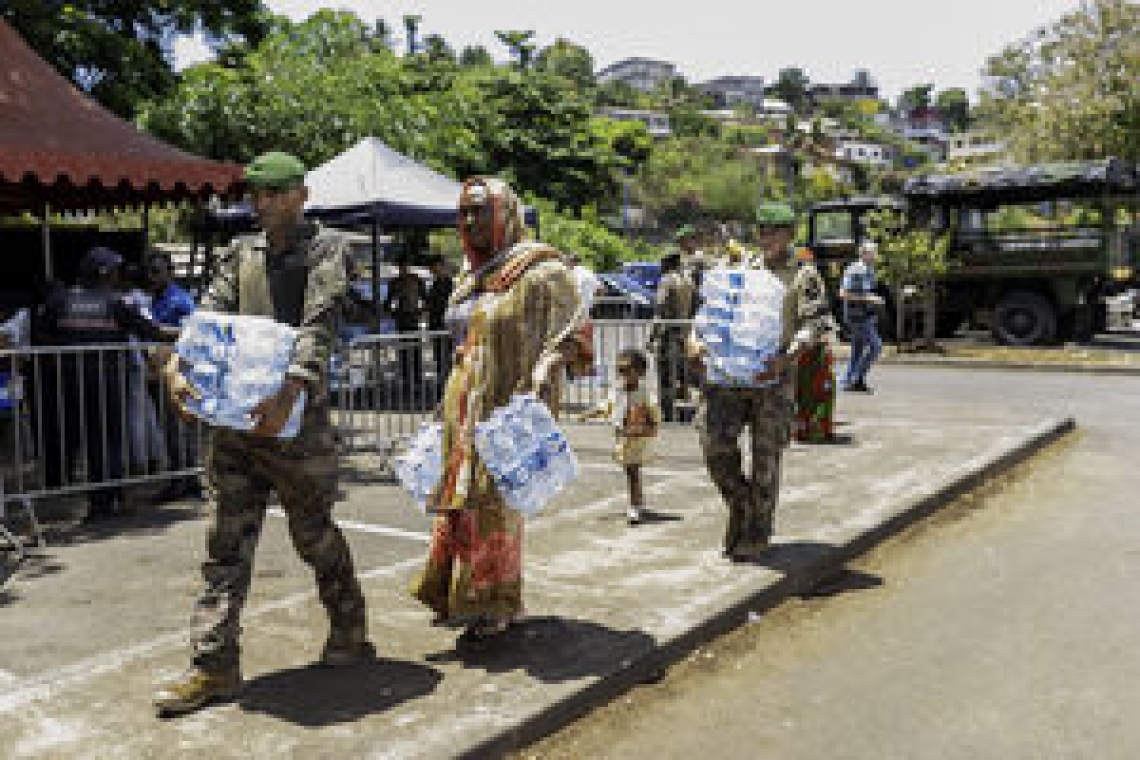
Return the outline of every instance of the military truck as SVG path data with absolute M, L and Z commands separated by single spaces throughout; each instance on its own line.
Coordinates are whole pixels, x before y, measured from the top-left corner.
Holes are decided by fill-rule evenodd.
M 1063 341 L 1085 341 L 1108 324 L 1105 299 L 1136 285 L 1140 251 L 1140 172 L 1136 166 L 1116 159 L 979 170 L 958 174 L 932 174 L 913 177 L 905 183 L 901 198 L 855 198 L 818 204 L 809 211 L 808 239 L 833 290 L 837 290 L 839 275 L 864 237 L 866 214 L 886 206 L 904 211 L 909 223 L 950 235 L 947 273 L 938 281 L 937 334 L 948 337 L 967 322 L 989 328 L 997 342 L 1007 345 L 1045 345 Z

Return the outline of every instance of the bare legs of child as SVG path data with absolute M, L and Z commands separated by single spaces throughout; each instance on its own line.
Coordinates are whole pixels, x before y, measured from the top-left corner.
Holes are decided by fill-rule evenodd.
M 640 524 L 644 517 L 644 496 L 642 486 L 640 465 L 626 465 L 625 470 L 627 478 L 630 502 L 627 512 L 628 521 L 632 525 Z

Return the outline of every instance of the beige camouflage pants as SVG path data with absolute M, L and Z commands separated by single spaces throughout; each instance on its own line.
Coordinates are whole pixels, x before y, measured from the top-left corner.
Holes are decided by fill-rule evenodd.
M 277 492 L 287 518 L 290 537 L 301 558 L 314 570 L 321 600 L 335 629 L 364 626 L 365 604 L 346 541 L 331 517 L 336 491 L 336 466 L 333 440 L 326 409 L 313 409 L 307 415 L 300 435 L 290 442 L 255 438 L 230 430 L 214 429 L 206 451 L 206 479 L 210 495 L 210 520 L 207 543 L 207 559 L 201 567 L 206 587 L 196 606 L 196 622 L 207 630 L 194 641 L 194 663 L 205 671 L 235 666 L 239 659 L 240 614 L 250 587 L 255 549 L 260 536 L 271 489 Z
M 711 477 L 730 510 L 725 538 L 725 552 L 745 550 L 766 545 L 771 536 L 773 519 L 779 495 L 782 452 L 790 441 L 793 406 L 790 383 L 766 388 L 746 389 L 706 386 L 703 390 L 696 422 L 706 465 Z M 747 426 L 750 438 L 751 470 L 749 478 L 744 475 L 739 439 Z

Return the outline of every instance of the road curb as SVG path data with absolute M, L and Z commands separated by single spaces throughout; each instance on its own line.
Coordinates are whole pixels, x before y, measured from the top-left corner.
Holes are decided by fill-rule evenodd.
M 1095 375 L 1140 376 L 1140 366 L 1133 367 L 1129 366 L 1111 365 L 1100 366 L 1096 365 L 1037 362 L 997 361 L 982 359 L 951 358 L 901 359 L 892 357 L 883 359 L 878 363 L 883 366 L 921 367 L 955 369 L 976 369 L 1002 371 L 1014 371 L 1044 373 L 1066 373 Z
M 853 559 L 981 485 L 1027 459 L 1077 428 L 1073 417 L 1044 422 L 1001 451 L 971 463 L 965 470 L 933 484 L 924 492 L 902 502 L 879 517 L 870 525 L 856 527 L 832 545 L 789 546 L 785 556 L 766 558 L 764 564 L 784 572 L 778 580 L 727 599 L 718 611 L 684 632 L 661 641 L 641 655 L 622 663 L 620 668 L 599 678 L 535 713 L 468 748 L 457 751 L 456 758 L 494 758 L 520 749 L 566 726 L 596 708 L 613 700 L 638 685 L 656 679 L 666 668 L 680 660 L 700 646 L 746 623 L 751 615 L 775 607 L 792 596 L 809 591 Z

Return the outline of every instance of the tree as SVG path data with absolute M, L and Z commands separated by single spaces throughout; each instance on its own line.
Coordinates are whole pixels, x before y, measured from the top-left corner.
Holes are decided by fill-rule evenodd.
M 419 51 L 418 38 L 418 33 L 419 27 L 422 21 L 422 16 L 413 14 L 403 15 L 403 22 L 406 32 L 407 56 L 413 56 Z
M 429 59 L 436 62 L 443 62 L 456 63 L 456 56 L 454 51 L 443 36 L 437 34 L 427 35 L 424 41 L 424 52 Z
M 697 222 L 728 221 L 748 223 L 754 220 L 757 202 L 760 198 L 771 195 L 779 183 L 772 182 L 765 167 L 759 162 L 743 155 L 735 145 L 703 137 L 679 137 L 657 145 L 639 175 L 640 196 L 647 211 L 662 224 L 671 225 Z
M 176 92 L 141 109 L 139 120 L 143 127 L 190 151 L 220 159 L 244 161 L 268 149 L 292 151 L 310 166 L 324 162 L 366 136 L 376 136 L 396 150 L 457 178 L 477 174 L 501 174 L 522 192 L 543 196 L 570 210 L 613 202 L 618 192 L 617 174 L 644 161 L 649 139 L 641 127 L 604 128 L 594 120 L 592 99 L 564 78 L 542 70 L 490 66 L 463 68 L 425 53 L 400 58 L 387 48 L 373 44 L 372 27 L 349 12 L 322 10 L 298 25 L 283 20 L 278 28 L 232 68 L 214 63 L 189 68 Z
M 687 102 L 680 102 L 669 109 L 670 124 L 673 134 L 679 137 L 698 137 L 702 136 L 717 137 L 720 133 L 720 126 L 718 122 L 703 114 L 698 106 Z
M 653 151 L 653 139 L 645 125 L 639 121 L 621 121 L 605 118 L 593 118 L 590 124 L 590 132 L 593 140 L 607 146 L 620 160 L 619 168 L 626 172 L 636 171 L 647 161 Z
M 561 208 L 577 211 L 588 205 L 614 199 L 618 189 L 616 173 L 625 163 L 602 137 L 591 129 L 592 105 L 588 98 L 561 78 L 542 71 L 497 68 L 485 71 L 478 84 L 481 112 L 477 135 L 482 162 L 461 168 L 460 174 L 492 173 L 504 176 L 520 191 L 549 198 Z
M 393 35 L 392 28 L 384 18 L 379 18 L 374 22 L 371 37 L 376 46 L 391 49 L 393 42 Z
M 801 112 L 807 107 L 809 100 L 809 90 L 810 80 L 803 70 L 797 67 L 789 67 L 781 70 L 778 75 L 776 84 L 771 89 L 777 97 L 790 105 L 796 110 Z
M 592 88 L 595 84 L 593 59 L 590 53 L 583 47 L 560 37 L 551 45 L 540 51 L 536 63 L 539 68 L 567 79 L 580 89 Z
M 969 127 L 971 122 L 970 105 L 966 91 L 960 88 L 952 88 L 941 91 L 936 98 L 935 104 L 944 121 L 955 131 L 966 131 Z
M 898 108 L 905 116 L 914 112 L 929 109 L 932 104 L 931 96 L 934 89 L 934 84 L 927 83 L 908 88 L 901 93 L 898 103 Z
M 502 44 L 508 48 L 512 57 L 520 69 L 525 69 L 529 68 L 534 51 L 534 45 L 531 41 L 535 34 L 533 30 L 510 30 L 506 31 L 496 31 L 495 34 Z
M 310 166 L 325 161 L 368 135 L 379 137 L 396 150 L 419 158 L 444 171 L 476 161 L 479 155 L 475 133 L 481 98 L 473 84 L 454 78 L 454 67 L 439 68 L 423 56 L 399 59 L 387 48 L 373 46 L 370 28 L 351 13 L 324 10 L 297 25 L 284 21 L 234 69 L 214 63 L 189 68 L 177 90 L 162 100 L 144 104 L 138 118 L 143 127 L 191 152 L 219 159 L 243 162 L 266 150 L 275 149 L 295 153 Z
M 867 234 L 880 245 L 878 270 L 888 284 L 895 301 L 896 337 L 900 346 L 905 342 L 907 318 L 910 308 L 908 302 L 921 303 L 924 347 L 930 350 L 936 349 L 937 305 L 937 279 L 947 271 L 946 255 L 949 249 L 949 238 L 945 235 L 936 235 L 929 228 L 908 226 L 904 213 L 890 209 L 882 209 L 869 213 L 866 219 Z
M 597 105 L 605 107 L 611 107 L 641 109 L 651 108 L 655 105 L 651 96 L 633 87 L 627 82 L 619 80 L 612 80 L 600 85 L 597 89 L 595 94 Z
M 177 83 L 170 56 L 175 36 L 203 30 L 212 46 L 220 47 L 232 41 L 258 42 L 265 34 L 270 21 L 260 0 L 170 0 L 160 3 L 95 2 L 66 3 L 55 0 L 8 0 L 0 5 L 0 17 L 12 26 L 37 53 L 78 86 L 115 113 L 130 118 L 140 102 L 167 94 Z
M 459 60 L 460 65 L 467 68 L 473 68 L 493 65 L 493 59 L 485 47 L 481 45 L 474 45 L 472 46 L 465 46 L 461 52 Z
M 978 116 L 1007 138 L 1011 152 L 1024 161 L 1094 159 L 1116 156 L 1132 161 L 1140 161 L 1140 49 L 1140 6 L 1126 0 L 1090 0 L 1080 8 L 990 58 L 985 68 L 986 85 L 981 94 Z
M 578 218 L 558 211 L 548 202 L 537 200 L 533 203 L 538 207 L 542 224 L 543 240 L 561 251 L 580 253 L 588 266 L 595 271 L 604 272 L 614 270 L 621 262 L 642 259 L 648 257 L 659 258 L 661 251 L 649 246 L 633 245 L 601 224 L 593 214 L 585 213 Z

